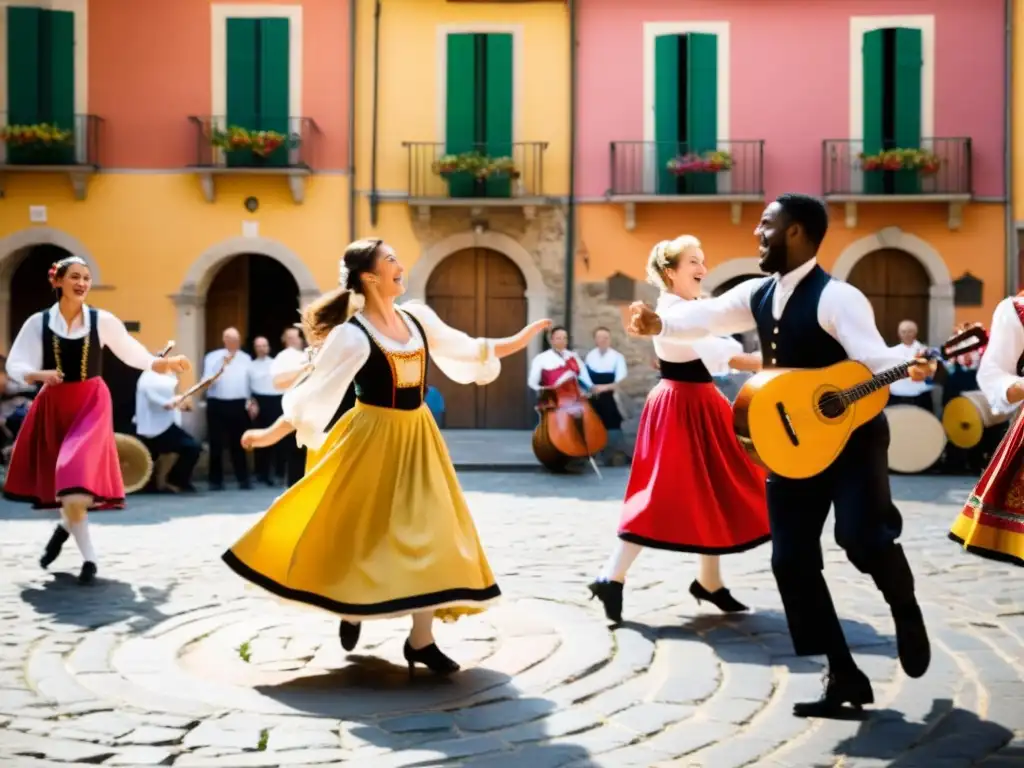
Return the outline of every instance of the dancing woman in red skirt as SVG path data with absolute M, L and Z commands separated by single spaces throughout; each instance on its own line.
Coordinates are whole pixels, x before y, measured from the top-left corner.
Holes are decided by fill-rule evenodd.
M 952 527 L 949 537 L 963 546 L 966 551 L 994 560 L 1024 566 L 1024 419 L 1020 418 L 1019 407 L 1024 397 L 1024 293 L 1003 300 L 995 310 L 989 335 L 989 342 L 981 359 L 976 380 L 996 415 L 1018 411 L 1015 420 Z
M 723 355 L 722 340 L 711 338 L 684 343 L 655 337 L 654 342 L 662 379 L 649 395 L 640 419 L 634 456 L 619 528 L 619 541 L 601 576 L 589 586 L 591 593 L 602 601 L 608 619 L 617 623 L 622 619 L 623 586 L 627 572 L 643 547 L 700 554 L 699 577 L 690 584 L 690 594 L 699 601 L 708 601 L 726 613 L 748 610 L 723 585 L 718 556 L 746 551 L 770 540 L 765 493 L 765 474 L 748 459 L 733 433 L 731 405 L 717 389 L 703 359 L 717 362 Z M 701 296 L 701 281 L 707 272 L 699 240 L 688 235 L 671 242 L 661 242 L 652 250 L 647 266 L 648 280 L 663 291 L 657 306 L 660 313 Z M 723 352 L 732 367 L 749 367 L 749 361 L 732 358 L 729 351 Z
M 46 547 L 40 563 L 45 569 L 56 559 L 69 536 L 73 536 L 85 560 L 78 579 L 83 583 L 93 582 L 97 571 L 96 559 L 87 524 L 88 509 L 123 509 L 125 493 L 114 436 L 111 395 L 101 376 L 101 348 L 108 347 L 121 361 L 140 370 L 151 369 L 159 373 L 188 371 L 190 365 L 185 357 L 156 358 L 128 333 L 123 323 L 110 313 L 89 307 L 84 303 L 91 284 L 90 270 L 82 258 L 73 255 L 53 264 L 48 275 L 58 300 L 50 309 L 32 315 L 21 328 L 5 365 L 9 377 L 21 384 L 42 385 L 17 436 L 4 489 L 5 497 L 32 503 L 36 509 L 61 509 L 61 520 Z

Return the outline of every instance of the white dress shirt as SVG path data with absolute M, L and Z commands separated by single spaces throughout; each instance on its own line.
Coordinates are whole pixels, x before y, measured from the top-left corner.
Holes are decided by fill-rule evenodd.
M 995 413 L 1000 414 L 1011 413 L 1020 407 L 1020 403 L 1010 404 L 1007 399 L 1007 389 L 1021 379 L 1017 374 L 1017 363 L 1024 351 L 1024 327 L 1014 306 L 1015 297 L 1008 297 L 1000 302 L 995 310 L 989 332 L 989 340 L 981 359 L 977 374 L 977 383 Z
M 596 347 L 588 353 L 585 359 L 586 367 L 597 373 L 615 373 L 614 383 L 618 384 L 628 376 L 628 369 L 624 355 L 613 349 L 608 349 L 605 353 Z
M 752 294 L 768 281 L 777 281 L 772 304 L 772 316 L 778 320 L 799 282 L 811 272 L 817 263 L 812 259 L 784 276 L 777 275 L 745 281 L 718 297 L 706 300 L 677 302 L 659 313 L 663 327 L 659 337 L 692 341 L 711 335 L 725 336 L 756 329 L 756 324 L 751 305 Z M 875 373 L 906 362 L 886 345 L 875 324 L 873 310 L 869 301 L 857 288 L 843 281 L 831 279 L 823 290 L 818 305 L 818 322 L 822 329 L 840 343 L 849 358 L 863 363 Z M 766 365 L 771 363 L 771 349 L 762 350 Z
M 20 330 L 11 348 L 6 364 L 7 375 L 18 384 L 28 386 L 24 376 L 41 370 L 43 365 L 43 312 L 38 312 L 29 317 Z M 121 321 L 109 312 L 99 309 L 97 313 L 98 335 L 101 347 L 109 348 L 125 365 L 141 370 L 149 370 L 156 359 L 138 340 L 131 336 Z M 69 326 L 60 312 L 58 303 L 49 308 L 49 328 L 52 333 L 66 339 L 79 339 L 88 335 L 90 331 L 90 307 L 83 304 L 82 311 Z
M 542 374 L 543 370 L 555 370 L 564 366 L 569 359 L 574 359 L 580 369 L 579 380 L 588 391 L 594 386 L 583 362 L 576 353 L 568 350 L 560 353 L 551 348 L 535 356 L 532 362 L 527 383 L 530 388 L 539 391 L 541 387 Z
M 230 363 L 224 369 L 223 374 L 207 389 L 207 399 L 232 400 L 244 399 L 248 400 L 251 395 L 249 369 L 252 363 L 252 359 L 246 352 L 239 350 Z M 226 349 L 222 348 L 209 353 L 204 357 L 203 378 L 214 375 L 221 367 L 228 353 Z
M 682 340 L 661 335 L 653 338 L 655 353 L 660 360 L 675 363 L 683 363 L 701 360 L 712 375 L 724 375 L 730 372 L 729 361 L 735 356 L 742 353 L 743 349 L 741 344 L 730 337 L 705 336 L 691 340 Z M 670 293 L 662 292 L 657 301 L 656 310 L 660 316 L 662 312 L 668 312 L 678 304 L 684 305 L 697 302 L 687 300 Z
M 278 378 L 283 376 L 292 377 L 303 370 L 312 358 L 312 348 L 298 349 L 291 347 L 287 347 L 274 357 L 270 372 L 277 392 L 283 392 L 289 388 L 288 386 L 281 387 L 276 385 Z
M 890 384 L 890 395 L 905 397 L 914 397 L 932 390 L 933 385 L 924 381 L 915 381 L 909 378 L 905 378 Z M 901 356 L 902 360 L 909 361 L 921 356 L 927 349 L 925 345 L 916 339 L 912 344 L 908 345 L 901 343 L 890 347 L 894 354 Z
M 144 437 L 156 437 L 174 425 L 181 427 L 182 417 L 180 409 L 166 409 L 165 405 L 175 399 L 178 380 L 174 373 L 161 374 L 151 371 L 144 371 L 138 380 L 136 391 L 136 410 L 135 421 L 137 435 Z
M 252 395 L 273 396 L 281 394 L 273 385 L 273 358 L 268 356 L 252 360 L 249 366 L 249 382 Z

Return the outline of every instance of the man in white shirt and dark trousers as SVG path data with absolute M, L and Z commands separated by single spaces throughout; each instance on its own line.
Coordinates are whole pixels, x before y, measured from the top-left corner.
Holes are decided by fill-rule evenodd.
M 226 447 L 230 454 L 233 469 L 241 489 L 251 489 L 246 452 L 241 445 L 241 436 L 251 425 L 251 413 L 255 413 L 255 404 L 251 398 L 249 370 L 253 358 L 240 349 L 241 339 L 238 329 L 228 328 L 223 332 L 224 348 L 210 352 L 204 357 L 203 378 L 214 375 L 223 368 L 223 374 L 207 389 L 207 409 L 208 439 L 210 452 L 209 465 L 209 482 L 211 490 L 223 490 L 223 453 Z
M 608 464 L 615 464 L 628 456 L 622 431 L 623 416 L 616 397 L 616 388 L 628 375 L 627 365 L 623 355 L 611 347 L 612 339 L 610 329 L 599 326 L 594 332 L 594 341 L 597 346 L 587 354 L 584 363 L 593 386 L 590 402 L 608 432 L 608 443 L 601 456 L 602 460 Z
M 150 369 L 142 373 L 137 383 L 135 424 L 136 433 L 149 450 L 155 462 L 162 454 L 177 454 L 177 460 L 166 476 L 165 481 L 169 490 L 176 492 L 196 492 L 190 478 L 201 453 L 201 445 L 181 427 L 181 409 L 190 408 L 176 394 L 178 379 L 174 373 L 158 374 Z
M 926 381 L 915 381 L 908 378 L 893 383 L 889 386 L 890 393 L 889 405 L 905 404 L 917 406 L 933 413 L 935 409 L 932 393 L 933 385 Z M 893 352 L 903 360 L 912 360 L 921 356 L 928 349 L 917 339 L 918 329 L 916 323 L 910 320 L 904 320 L 899 324 L 898 331 L 900 343 L 892 347 Z
M 767 498 L 773 545 L 772 563 L 796 655 L 826 655 L 829 669 L 822 699 L 793 706 L 796 717 L 842 717 L 851 705 L 856 709 L 875 700 L 869 678 L 857 667 L 843 633 L 825 578 L 820 538 L 831 507 L 835 504 L 835 538 L 855 567 L 872 578 L 890 608 L 895 623 L 899 660 L 909 678 L 922 677 L 930 664 L 930 645 L 914 589 L 914 578 L 902 547 L 896 542 L 902 531 L 902 518 L 891 498 L 887 461 L 889 430 L 884 412 L 852 432 L 847 445 L 828 469 L 808 479 L 793 479 L 771 474 L 767 481 Z M 877 329 L 870 303 L 855 286 L 833 279 L 815 261 L 828 227 L 829 210 L 823 201 L 801 194 L 784 194 L 766 208 L 754 233 L 760 242 L 760 267 L 771 277 L 750 279 L 714 299 L 683 303 L 660 315 L 639 303 L 632 305 L 631 333 L 695 340 L 708 334 L 725 335 L 758 329 L 765 368 L 821 369 L 847 359 L 859 360 L 876 373 L 904 362 L 888 348 Z M 933 364 L 912 365 L 911 375 L 922 380 L 935 370 Z
M 265 337 L 256 337 L 253 342 L 254 358 L 249 369 L 249 378 L 252 397 L 257 407 L 257 413 L 253 420 L 254 426 L 258 428 L 264 428 L 273 424 L 282 413 L 282 393 L 275 388 L 273 381 L 273 370 L 274 359 L 270 355 L 270 343 Z M 254 462 L 257 479 L 268 486 L 273 486 L 276 478 L 281 479 L 285 477 L 287 454 L 287 443 L 282 441 L 276 445 L 255 450 Z

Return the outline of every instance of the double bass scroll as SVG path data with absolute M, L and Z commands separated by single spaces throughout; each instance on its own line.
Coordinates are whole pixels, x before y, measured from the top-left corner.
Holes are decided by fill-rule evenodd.
M 535 456 L 544 467 L 555 472 L 563 472 L 573 459 L 588 459 L 599 475 L 593 456 L 605 448 L 608 441 L 607 431 L 596 412 L 581 394 L 576 380 L 572 377 L 555 387 L 542 389 L 537 406 L 540 420 L 533 433 L 532 445 Z

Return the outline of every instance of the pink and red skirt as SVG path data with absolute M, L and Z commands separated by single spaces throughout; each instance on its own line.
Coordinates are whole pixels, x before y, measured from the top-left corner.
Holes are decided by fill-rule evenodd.
M 113 412 L 110 392 L 102 378 L 94 377 L 81 382 L 45 386 L 35 398 L 16 439 L 4 488 L 4 496 L 13 500 L 31 502 L 36 509 L 60 508 L 62 495 L 85 494 L 93 497 L 93 509 L 119 509 L 124 507 L 124 485 L 113 430 Z
M 751 462 L 735 437 L 732 427 L 732 408 L 713 383 L 696 383 L 662 380 L 649 394 L 642 413 L 619 529 L 619 538 L 650 548 L 715 555 L 743 552 L 770 540 L 764 471 Z

